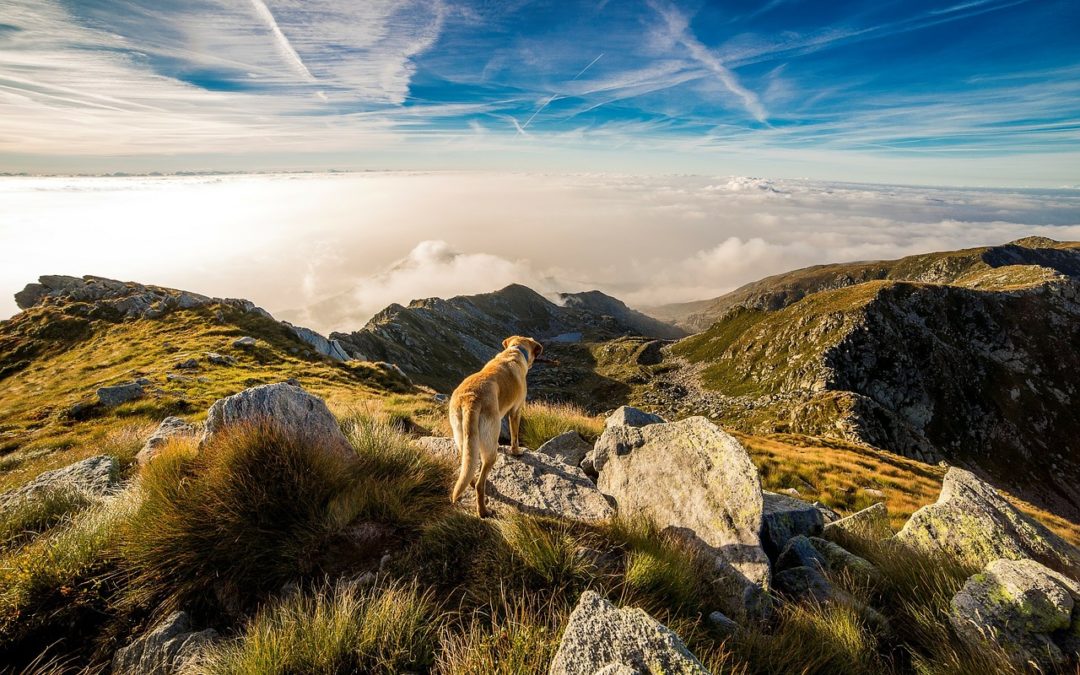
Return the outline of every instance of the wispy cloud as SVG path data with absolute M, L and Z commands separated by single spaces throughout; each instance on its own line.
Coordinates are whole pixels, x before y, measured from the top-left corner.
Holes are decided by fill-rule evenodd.
M 263 0 L 251 0 L 251 4 L 260 18 L 265 21 L 272 33 L 280 49 L 287 60 L 304 79 L 311 81 L 315 79 L 280 28 L 272 13 Z

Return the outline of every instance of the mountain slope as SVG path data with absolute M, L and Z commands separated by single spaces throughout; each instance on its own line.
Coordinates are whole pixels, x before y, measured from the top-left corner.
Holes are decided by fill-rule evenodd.
M 798 301 L 777 292 L 756 295 L 753 305 L 735 305 L 706 331 L 673 345 L 670 353 L 684 364 L 653 382 L 651 397 L 685 411 L 703 410 L 726 423 L 752 433 L 776 431 L 831 436 L 868 444 L 928 462 L 945 461 L 974 468 L 1025 497 L 1071 518 L 1080 517 L 1080 395 L 1075 375 L 1080 369 L 1080 247 L 1030 239 L 995 248 L 923 256 L 891 264 L 889 274 L 919 274 L 949 281 L 945 283 L 875 280 L 815 291 L 802 287 Z M 788 275 L 788 279 L 821 278 L 815 273 Z M 682 389 L 671 395 L 673 380 L 682 380 Z

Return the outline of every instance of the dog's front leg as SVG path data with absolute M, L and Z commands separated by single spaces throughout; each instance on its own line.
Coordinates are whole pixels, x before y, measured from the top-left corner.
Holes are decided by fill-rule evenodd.
M 519 435 L 523 406 L 520 406 L 511 410 L 509 414 L 509 423 L 511 442 L 510 454 L 516 456 L 520 455 L 523 451 L 519 448 Z

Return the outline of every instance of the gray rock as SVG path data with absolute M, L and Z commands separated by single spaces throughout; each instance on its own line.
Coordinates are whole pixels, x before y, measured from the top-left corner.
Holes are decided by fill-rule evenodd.
M 730 634 L 732 634 L 738 631 L 738 624 L 721 612 L 717 611 L 713 611 L 708 616 L 708 620 L 715 626 L 723 632 Z
M 1041 672 L 1059 672 L 1078 663 L 1080 652 L 1080 584 L 1033 560 L 1002 560 L 991 561 L 982 572 L 969 578 L 951 602 L 949 619 L 957 634 L 976 649 L 983 648 L 988 641 L 1003 649 L 1018 668 L 1025 671 L 1034 663 Z
M 677 635 L 638 608 L 619 609 L 595 592 L 587 590 L 583 593 L 570 617 L 557 651 L 549 668 L 549 675 L 595 675 L 600 672 L 612 675 L 616 673 L 639 673 L 645 675 L 707 675 L 708 671 L 689 651 Z
M 112 661 L 112 674 L 117 675 L 176 675 L 198 656 L 202 649 L 219 636 L 213 629 L 193 631 L 189 616 L 184 612 L 175 612 L 127 646 L 117 651 Z
M 99 388 L 97 392 L 98 399 L 101 404 L 107 407 L 114 407 L 133 400 L 143 396 L 144 392 L 142 385 L 134 382 L 124 384 Z
M 278 425 L 289 432 L 319 440 L 320 447 L 348 458 L 355 458 L 355 452 L 339 426 L 338 422 L 322 400 L 299 387 L 285 383 L 275 383 L 248 388 L 237 394 L 216 401 L 209 410 L 201 443 L 205 444 L 217 433 L 229 425 L 238 423 L 259 424 L 268 423 Z
M 721 592 L 728 598 L 727 612 L 740 617 L 747 612 L 764 611 L 767 607 L 766 591 L 769 584 L 769 561 L 761 545 L 763 499 L 758 473 L 745 450 L 737 440 L 703 417 L 692 417 L 674 423 L 652 424 L 639 428 L 625 425 L 608 425 L 594 448 L 593 462 L 599 473 L 597 484 L 601 491 L 615 499 L 619 513 L 626 516 L 645 515 L 664 528 L 673 528 L 714 553 L 727 585 Z
M 437 393 L 432 396 L 432 400 L 436 403 L 440 404 L 444 404 L 448 402 L 450 397 L 448 395 L 441 393 Z
M 846 533 L 864 539 L 881 540 L 889 538 L 893 535 L 889 521 L 887 508 L 884 502 L 879 502 L 851 515 L 826 524 L 823 531 L 826 537 L 836 538 Z
M 256 338 L 249 336 L 242 336 L 244 337 L 237 338 L 232 344 L 233 347 L 238 348 L 248 348 L 255 347 L 257 343 Z
M 819 510 L 811 504 L 795 498 L 766 491 L 763 492 L 762 545 L 766 552 L 773 560 L 780 554 L 788 540 L 797 535 L 814 536 L 821 535 L 823 528 L 823 517 Z
M 826 603 L 835 600 L 837 596 L 832 585 L 820 570 L 814 567 L 798 566 L 777 572 L 773 578 L 774 587 L 790 599 L 796 601 L 811 599 L 819 603 Z
M 919 549 L 942 553 L 963 564 L 981 567 L 994 560 L 1031 558 L 1072 578 L 1080 578 L 1080 551 L 1044 526 L 1020 512 L 997 493 L 992 487 L 969 472 L 953 467 L 947 471 L 938 501 L 917 510 L 896 536 L 898 541 Z
M 828 560 L 812 545 L 808 537 L 801 534 L 790 539 L 776 560 L 775 569 L 779 571 L 796 567 L 808 567 L 823 570 L 829 570 Z
M 74 463 L 64 467 L 42 473 L 32 480 L 21 486 L 0 494 L 0 509 L 25 499 L 34 499 L 48 492 L 65 490 L 78 492 L 89 498 L 103 497 L 119 491 L 119 464 L 116 458 L 106 455 L 98 455 Z
M 621 406 L 608 416 L 605 420 L 605 427 L 618 425 L 636 427 L 641 427 L 652 424 L 665 423 L 664 419 L 658 415 L 646 412 L 630 406 Z
M 347 361 L 353 359 L 337 339 L 329 339 L 310 329 L 293 325 L 287 322 L 281 322 L 289 328 L 298 339 L 312 347 L 318 353 L 338 361 Z
M 234 357 L 213 352 L 208 352 L 204 354 L 207 361 L 215 365 L 219 365 L 228 366 L 235 365 L 236 361 Z
M 842 517 L 838 513 L 826 505 L 819 501 L 816 501 L 812 503 L 822 514 L 824 523 L 827 524 L 838 520 Z
M 188 359 L 181 361 L 172 366 L 176 369 L 185 370 L 193 370 L 199 368 L 199 364 L 197 360 L 193 358 L 188 358 Z
M 396 364 L 383 361 L 373 362 L 376 367 L 397 377 L 406 383 L 411 384 L 411 380 L 407 374 Z
M 540 453 L 555 457 L 567 464 L 577 467 L 592 448 L 576 431 L 568 431 L 553 438 L 542 444 L 537 450 Z
M 147 440 L 141 450 L 136 454 L 136 462 L 141 465 L 148 464 L 158 453 L 168 439 L 177 436 L 194 436 L 197 428 L 178 417 L 171 416 L 164 419 Z
M 428 436 L 416 439 L 414 442 L 424 449 L 452 463 L 456 464 L 460 464 L 460 454 L 453 439 L 448 437 Z
M 819 537 L 809 537 L 808 541 L 817 553 L 826 560 L 827 569 L 836 572 L 846 571 L 855 578 L 867 582 L 876 583 L 882 580 L 882 576 L 878 568 L 865 559 L 852 553 L 835 543 Z

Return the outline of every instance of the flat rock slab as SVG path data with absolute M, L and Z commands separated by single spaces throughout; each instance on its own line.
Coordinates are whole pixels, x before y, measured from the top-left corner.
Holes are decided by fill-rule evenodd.
M 553 438 L 544 443 L 538 448 L 537 452 L 557 458 L 569 465 L 577 467 L 592 448 L 576 431 L 568 431 Z
M 189 617 L 185 612 L 175 612 L 127 646 L 117 651 L 113 658 L 112 671 L 113 675 L 172 675 L 181 672 L 189 661 L 193 660 L 204 647 L 219 636 L 213 629 L 193 631 Z
M 133 400 L 143 396 L 144 390 L 142 385 L 135 382 L 99 388 L 96 392 L 99 402 L 106 407 L 114 407 Z
M 76 491 L 90 497 L 102 497 L 119 491 L 119 464 L 116 458 L 105 454 L 91 457 L 61 468 L 45 472 L 23 485 L 0 495 L 0 509 L 25 499 L 33 499 L 48 492 L 64 490 Z
M 639 608 L 618 608 L 594 591 L 585 591 L 571 614 L 558 649 L 549 668 L 549 675 L 620 675 L 630 673 L 641 675 L 708 675 L 708 671 L 693 655 L 677 635 Z
M 1030 558 L 1072 578 L 1080 578 L 1080 551 L 1043 525 L 1023 514 L 998 494 L 994 488 L 968 471 L 953 467 L 947 472 L 938 501 L 917 510 L 896 536 L 898 541 L 923 550 L 940 552 L 964 564 L 980 568 L 997 559 L 1017 560 Z
M 605 420 L 605 427 L 620 426 L 643 427 L 652 424 L 665 423 L 664 419 L 658 415 L 644 411 L 631 406 L 621 406 L 608 416 Z

